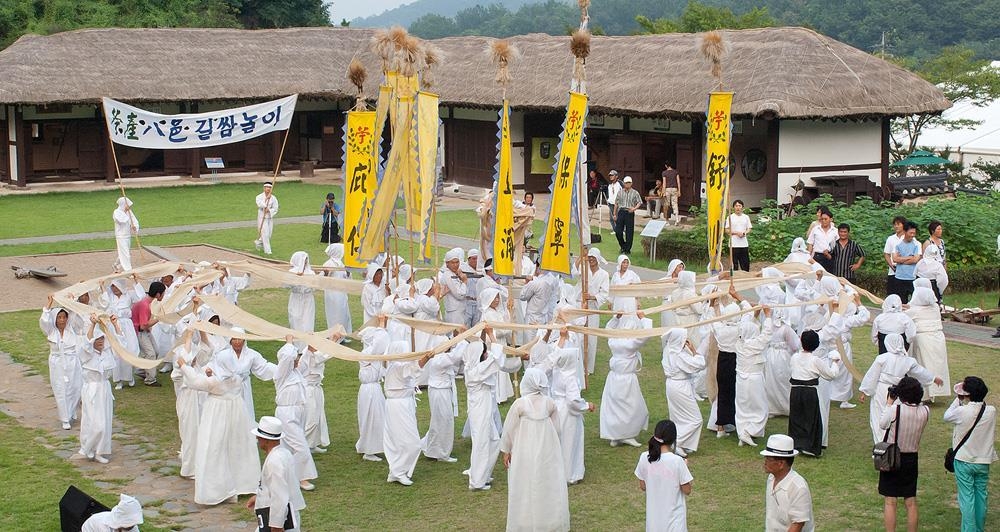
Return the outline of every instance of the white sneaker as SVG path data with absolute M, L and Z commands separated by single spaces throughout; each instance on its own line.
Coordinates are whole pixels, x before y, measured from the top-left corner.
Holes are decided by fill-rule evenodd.
M 745 446 L 756 447 L 757 443 L 752 439 L 754 438 L 747 436 L 748 437 L 739 436 L 739 447 Z
M 408 478 L 404 477 L 399 477 L 389 476 L 386 481 L 390 483 L 394 482 L 398 483 L 404 486 L 411 486 L 414 482 Z
M 622 443 L 618 440 L 610 440 L 610 446 L 613 447 L 617 447 Z
M 491 484 L 487 484 L 482 487 L 477 488 L 470 485 L 469 488 L 470 491 L 487 491 L 491 489 Z
M 315 485 L 314 485 L 308 481 L 304 480 L 300 482 L 300 489 L 304 491 L 312 491 L 315 489 Z
M 99 463 L 102 464 L 108 464 L 110 460 L 107 458 L 101 455 L 95 455 L 94 460 Z
M 121 382 L 117 382 L 114 388 L 116 390 L 121 390 L 123 389 L 123 385 Z
M 840 403 L 839 408 L 844 409 L 851 409 L 856 408 L 857 405 L 852 403 L 848 401 L 845 401 Z
M 255 249 L 258 250 L 258 251 L 262 249 L 262 241 L 260 240 L 256 240 L 254 241 Z
M 62 429 L 66 430 L 70 430 L 71 428 L 71 424 L 68 422 L 62 422 L 61 427 L 62 425 Z
M 440 462 L 450 463 L 454 463 L 458 461 L 458 459 L 454 457 L 450 456 L 447 457 L 435 459 Z
M 634 447 L 641 447 L 642 445 L 637 441 L 633 438 L 629 438 L 621 441 L 621 443 Z
M 374 462 L 379 462 L 383 461 L 382 458 L 376 455 L 372 454 L 364 454 L 363 456 L 363 460 Z
M 328 449 L 317 446 L 310 449 L 311 453 L 326 453 Z

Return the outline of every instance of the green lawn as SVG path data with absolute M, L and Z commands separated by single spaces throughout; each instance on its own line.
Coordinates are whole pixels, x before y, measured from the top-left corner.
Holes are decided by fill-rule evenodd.
M 244 183 L 126 189 L 128 197 L 135 202 L 134 209 L 141 226 L 146 228 L 256 219 L 255 196 L 262 191 L 260 184 Z M 120 193 L 117 189 L 86 192 L 53 192 L 40 194 L 8 195 L 0 199 L 6 222 L 0 229 L 0 239 L 58 234 L 113 231 L 111 216 Z M 273 192 L 280 202 L 277 218 L 310 215 L 318 216 L 327 192 L 335 192 L 339 204 L 343 205 L 342 186 L 289 182 L 277 184 Z M 260 182 L 268 180 L 262 176 Z

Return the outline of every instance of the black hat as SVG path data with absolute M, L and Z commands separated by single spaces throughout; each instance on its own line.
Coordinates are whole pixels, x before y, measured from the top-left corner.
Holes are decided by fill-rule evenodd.
M 327 200 L 331 200 L 335 199 L 335 196 L 333 192 L 329 192 L 328 194 L 327 192 L 326 198 Z

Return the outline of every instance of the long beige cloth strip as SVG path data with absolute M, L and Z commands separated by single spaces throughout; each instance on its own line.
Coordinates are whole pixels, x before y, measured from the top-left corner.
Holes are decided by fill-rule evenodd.
M 669 279 L 614 286 L 609 288 L 609 295 L 616 297 L 663 297 L 668 295 L 668 291 L 677 287 L 676 280 Z M 725 286 L 731 283 L 741 290 L 748 289 L 770 284 L 775 284 L 789 280 L 803 278 L 809 276 L 813 272 L 802 272 L 782 277 L 769 278 L 755 277 L 743 277 L 700 282 L 695 284 L 696 287 L 710 285 Z
M 243 261 L 221 262 L 219 264 L 227 267 L 232 270 L 249 273 L 253 276 L 282 285 L 291 285 L 304 286 L 316 289 L 327 290 L 333 290 L 356 295 L 361 294 L 363 281 L 315 275 L 310 276 L 297 274 L 275 267 Z
M 108 331 L 114 330 L 108 315 L 99 309 L 79 302 L 67 295 L 68 288 L 53 295 L 54 300 L 57 305 L 88 320 L 92 314 L 96 314 L 103 330 Z M 160 365 L 164 360 L 156 360 L 139 358 L 136 354 L 129 351 L 118 340 L 116 334 L 106 334 L 107 340 L 114 354 L 133 366 L 145 370 L 153 369 Z

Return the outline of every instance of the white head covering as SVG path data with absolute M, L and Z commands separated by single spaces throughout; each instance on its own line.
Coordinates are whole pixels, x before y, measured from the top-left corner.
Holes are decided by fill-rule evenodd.
M 382 270 L 382 268 L 379 264 L 372 263 L 367 266 L 366 273 L 365 283 L 374 283 L 374 277 L 377 272 Z
M 117 199 L 117 209 L 124 211 L 125 206 L 131 207 L 134 203 L 126 197 L 122 196 Z
M 712 284 L 705 284 L 700 291 L 700 295 L 707 295 L 711 293 L 719 291 L 718 285 Z
M 932 289 L 932 285 L 929 279 L 921 277 L 917 277 L 913 282 L 914 289 L 921 287 L 925 288 Z
M 235 352 L 231 349 L 221 349 L 213 358 L 209 365 L 213 371 L 213 376 L 219 380 L 223 380 L 237 375 L 237 361 L 235 356 Z
M 393 296 L 396 298 L 400 298 L 404 299 L 410 297 L 410 286 L 408 283 L 402 282 L 402 278 L 399 283 L 395 287 L 393 291 Z
M 590 247 L 588 251 L 588 257 L 595 257 L 597 260 L 599 265 L 605 265 L 609 262 L 603 258 L 602 254 L 599 248 L 595 247 Z
M 780 326 L 788 322 L 788 312 L 786 308 L 775 308 L 772 312 L 772 321 L 776 327 Z
M 307 252 L 303 251 L 296 251 L 291 257 L 290 261 L 291 267 L 288 271 L 294 273 L 310 274 L 314 273 L 309 264 L 309 256 Z
M 679 353 L 683 350 L 687 337 L 687 333 L 686 329 L 680 328 L 671 328 L 661 337 L 664 339 L 665 347 L 665 351 L 671 355 L 675 355 Z
M 572 348 L 564 348 L 558 350 L 558 355 L 555 362 L 557 368 L 566 376 L 572 378 L 576 378 L 578 349 Z
M 841 285 L 839 281 L 836 277 L 829 275 L 824 275 L 820 282 L 820 290 L 824 296 L 831 297 L 837 297 L 841 290 Z
M 412 280 L 413 268 L 408 264 L 403 264 L 399 266 L 398 272 L 398 276 L 399 282 L 404 283 L 408 283 Z
M 345 248 L 343 243 L 333 243 L 328 245 L 324 252 L 329 256 L 329 258 L 335 261 L 341 261 L 345 255 Z
M 141 504 L 136 498 L 121 493 L 119 503 L 114 506 L 111 511 L 111 519 L 109 524 L 112 529 L 125 528 L 131 528 L 143 523 L 143 516 Z
M 383 356 L 388 352 L 389 344 L 389 337 L 388 333 L 385 329 L 377 327 L 367 327 L 358 332 L 361 338 L 364 346 L 362 352 L 363 354 L 379 356 Z
M 937 300 L 932 290 L 933 289 L 922 287 L 915 288 L 910 300 L 911 307 L 918 306 L 937 307 Z
M 739 305 L 735 303 L 730 303 L 721 308 L 721 315 L 728 315 L 738 313 L 741 309 Z M 735 323 L 739 320 L 741 316 L 731 316 L 723 320 L 727 323 Z
M 525 372 L 520 383 L 520 389 L 522 397 L 532 394 L 541 394 L 548 388 L 549 382 L 543 370 L 536 368 L 528 368 Z
M 622 263 L 627 260 L 629 260 L 629 264 L 631 265 L 631 263 L 628 256 L 624 254 L 622 254 L 618 256 L 617 260 L 616 271 L 620 271 Z
M 480 257 L 479 250 L 475 248 L 468 250 L 467 257 L 467 259 L 471 259 L 473 257 Z
M 676 270 L 679 266 L 684 265 L 683 261 L 675 258 L 671 260 L 668 264 L 666 271 L 666 277 L 669 278 L 673 277 Z
M 760 334 L 760 330 L 754 321 L 750 320 L 740 321 L 739 328 L 739 336 L 741 340 L 746 341 L 752 340 Z
M 793 240 L 791 247 L 791 253 L 808 253 L 808 248 L 804 239 L 800 237 L 798 237 Z
M 812 310 L 804 314 L 801 319 L 803 330 L 809 330 L 818 331 L 826 325 L 828 321 L 828 317 L 826 312 L 822 306 L 817 306 Z
M 433 287 L 434 281 L 431 277 L 418 280 L 415 284 L 417 295 L 427 295 L 428 291 Z
M 898 312 L 902 312 L 902 302 L 900 297 L 896 294 L 892 294 L 886 297 L 882 305 L 882 309 L 883 313 Z
M 696 274 L 692 271 L 684 270 L 679 273 L 677 279 L 678 287 L 683 288 L 694 289 L 696 281 Z
M 487 309 L 491 307 L 492 303 L 500 294 L 500 290 L 490 287 L 492 288 L 486 288 L 481 291 L 478 297 L 478 304 L 480 312 L 485 313 Z
M 906 356 L 906 350 L 903 338 L 899 333 L 891 333 L 886 336 L 884 342 L 887 353 L 903 356 Z
M 444 258 L 444 262 L 447 263 L 453 260 L 463 260 L 464 254 L 464 249 L 456 247 L 451 249 L 446 253 Z

